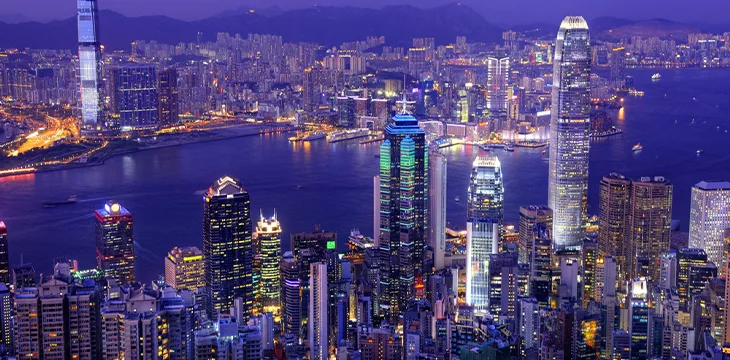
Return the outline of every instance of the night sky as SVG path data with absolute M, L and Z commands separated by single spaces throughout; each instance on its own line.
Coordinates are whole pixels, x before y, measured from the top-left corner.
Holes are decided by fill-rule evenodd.
M 589 19 L 601 16 L 613 16 L 631 19 L 665 18 L 678 21 L 698 23 L 730 23 L 726 16 L 730 11 L 730 1 L 726 0 L 611 0 L 606 1 L 576 0 L 463 0 L 461 2 L 472 7 L 478 11 L 488 20 L 498 25 L 525 24 L 539 22 L 556 22 L 567 14 L 582 15 Z M 204 18 L 221 12 L 243 6 L 260 8 L 277 5 L 284 9 L 308 7 L 315 5 L 354 6 L 380 7 L 392 4 L 416 4 L 422 7 L 429 7 L 449 2 L 441 0 L 287 0 L 99 0 L 101 9 L 110 9 L 131 16 L 164 14 L 171 17 L 188 20 Z M 72 0 L 1 0 L 0 20 L 19 22 L 25 20 L 46 21 L 52 19 L 61 19 L 73 16 L 76 2 Z

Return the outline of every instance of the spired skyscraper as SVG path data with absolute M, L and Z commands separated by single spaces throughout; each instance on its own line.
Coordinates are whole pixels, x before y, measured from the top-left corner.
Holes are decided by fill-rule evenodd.
M 553 211 L 553 246 L 558 249 L 580 245 L 585 237 L 586 209 L 588 178 L 590 111 L 590 89 L 591 57 L 589 32 L 587 22 L 580 16 L 570 16 L 565 18 L 561 24 L 557 37 L 553 71 L 552 108 L 550 131 L 550 148 L 548 205 Z
M 102 76 L 102 57 L 99 36 L 98 6 L 96 0 L 77 0 L 78 20 L 79 62 L 80 107 L 81 129 L 88 131 L 101 130 L 104 125 L 103 106 L 103 100 L 100 93 Z
M 501 165 L 497 157 L 491 156 L 487 157 L 477 157 L 473 163 L 468 192 L 467 223 L 467 267 L 466 301 L 478 311 L 486 311 L 489 304 L 489 281 L 488 266 L 490 259 L 490 254 L 497 254 L 501 245 L 501 230 L 503 225 L 504 203 L 504 192 Z
M 227 313 L 233 305 L 236 298 L 241 298 L 243 311 L 241 322 L 245 322 L 252 313 L 254 297 L 253 286 L 253 254 L 252 231 L 250 212 L 250 196 L 237 179 L 226 176 L 217 180 L 208 190 L 204 199 L 203 239 L 205 267 L 206 302 L 209 319 L 217 320 L 219 313 Z
M 428 151 L 425 139 L 425 133 L 418 125 L 416 118 L 406 112 L 404 100 L 404 108 L 385 129 L 385 139 L 380 149 L 380 181 L 379 185 L 380 231 L 381 268 L 382 304 L 386 306 L 392 319 L 396 319 L 407 301 L 416 297 L 414 288 L 416 274 L 424 270 L 425 239 L 428 233 L 426 217 L 428 205 Z

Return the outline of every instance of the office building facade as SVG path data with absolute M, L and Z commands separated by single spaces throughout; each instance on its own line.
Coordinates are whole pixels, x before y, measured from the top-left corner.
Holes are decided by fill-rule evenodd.
M 552 108 L 550 130 L 548 204 L 553 211 L 553 246 L 557 248 L 580 246 L 586 233 L 586 208 L 588 179 L 590 112 L 590 90 L 591 58 L 589 29 L 586 21 L 581 17 L 569 16 L 562 21 L 558 34 L 553 65 Z
M 127 284 L 135 281 L 135 256 L 133 230 L 133 218 L 130 212 L 115 201 L 109 201 L 102 208 L 95 211 L 96 235 L 97 267 L 103 270 L 107 278 L 116 280 L 118 284 Z
M 250 196 L 237 179 L 226 176 L 217 180 L 208 190 L 204 198 L 203 241 L 204 246 L 206 297 L 206 308 L 209 318 L 216 320 L 219 313 L 227 313 L 232 306 L 235 298 L 241 298 L 244 321 L 253 313 L 253 254 L 252 231 L 250 212 Z
M 709 261 L 714 263 L 720 268 L 724 268 L 726 259 L 724 254 L 726 245 L 724 239 L 726 230 L 730 228 L 730 182 L 710 182 L 702 181 L 692 188 L 689 231 L 689 247 L 703 249 L 707 255 Z
M 196 247 L 186 247 L 180 248 L 176 247 L 170 250 L 165 260 L 165 282 L 176 290 L 187 290 L 195 292 L 199 288 L 203 289 L 205 285 L 204 272 L 205 264 L 202 251 Z
M 99 37 L 98 0 L 78 0 L 77 5 L 77 11 L 79 51 L 79 71 L 80 107 L 81 129 L 88 131 L 102 130 L 105 124 L 103 99 L 101 94 L 102 80 L 102 55 Z

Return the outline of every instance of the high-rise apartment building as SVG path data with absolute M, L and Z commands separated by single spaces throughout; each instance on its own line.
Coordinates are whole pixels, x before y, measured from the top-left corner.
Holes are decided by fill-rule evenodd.
M 252 314 L 254 298 L 253 293 L 253 250 L 249 195 L 239 180 L 224 176 L 211 185 L 204 198 L 203 241 L 204 246 L 206 297 L 208 317 L 216 320 L 219 313 L 227 313 L 232 306 L 235 298 L 242 298 L 244 322 Z
M 327 269 L 326 263 L 312 263 L 310 266 L 309 319 L 309 336 L 310 354 L 309 358 L 313 360 L 325 360 L 329 358 L 328 317 L 328 308 L 327 304 L 328 294 Z
M 261 262 L 260 271 L 260 287 L 257 289 L 259 294 L 261 305 L 264 312 L 278 313 L 281 306 L 280 299 L 281 283 L 279 269 L 281 261 L 281 235 L 282 229 L 275 213 L 272 218 L 264 218 L 263 215 L 257 225 L 256 233 L 258 248 L 258 254 Z
M 720 269 L 724 269 L 726 259 L 724 255 L 726 246 L 724 238 L 726 230 L 730 228 L 730 182 L 710 182 L 702 181 L 692 188 L 690 215 L 689 242 L 689 247 L 703 249 L 707 255 L 709 261 L 715 263 Z
M 428 198 L 428 171 L 429 160 L 424 131 L 418 126 L 418 121 L 404 110 L 385 128 L 385 140 L 380 148 L 380 228 L 379 241 L 382 258 L 381 263 L 381 286 L 382 292 L 381 303 L 386 305 L 391 319 L 397 318 L 405 304 L 415 296 L 415 282 L 416 274 L 424 270 L 424 251 L 426 246 Z
M 486 311 L 489 304 L 488 268 L 483 264 L 488 262 L 489 256 L 500 252 L 504 207 L 504 192 L 501 165 L 497 157 L 478 157 L 473 164 L 468 191 L 467 222 L 467 270 L 466 301 L 478 311 Z
M 580 16 L 569 16 L 562 21 L 557 37 L 555 55 L 553 62 L 552 111 L 550 129 L 548 205 L 553 211 L 553 247 L 558 248 L 580 246 L 585 236 L 586 228 L 586 209 L 588 178 L 590 111 L 590 90 L 591 56 L 588 23 Z
M 77 10 L 79 53 L 80 116 L 82 129 L 88 131 L 100 130 L 105 126 L 103 112 L 104 106 L 101 94 L 102 72 L 102 55 L 99 37 L 98 5 L 96 0 L 78 0 L 77 5 Z
M 95 211 L 97 264 L 98 268 L 103 270 L 107 278 L 116 280 L 118 284 L 127 284 L 135 281 L 135 257 L 133 231 L 133 221 L 132 214 L 118 203 L 114 201 L 109 201 L 102 208 Z
M 627 255 L 634 262 L 629 269 L 633 279 L 637 275 L 647 277 L 656 282 L 660 275 L 660 263 L 662 254 L 669 251 L 670 245 L 670 233 L 673 192 L 673 185 L 666 179 L 662 177 L 643 177 L 631 183 L 631 211 L 629 223 L 630 227 L 630 242 L 629 251 Z M 645 258 L 649 266 L 649 273 L 641 273 L 638 264 L 639 258 Z
M 619 275 L 627 273 L 629 266 L 627 262 L 629 251 L 629 243 L 628 239 L 630 226 L 629 221 L 630 217 L 631 181 L 623 176 L 618 174 L 612 173 L 602 179 L 600 183 L 599 198 L 599 224 L 598 243 L 599 249 L 604 256 L 611 256 L 617 261 L 619 268 Z
M 186 247 L 180 248 L 176 247 L 170 250 L 165 260 L 165 282 L 176 290 L 189 290 L 194 292 L 199 288 L 204 288 L 205 284 L 204 272 L 205 264 L 202 251 L 196 247 Z

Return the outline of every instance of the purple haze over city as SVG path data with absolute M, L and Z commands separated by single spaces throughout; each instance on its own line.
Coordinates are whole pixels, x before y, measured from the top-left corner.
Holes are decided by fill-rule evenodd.
M 691 5 L 685 0 L 622 0 L 600 1 L 568 0 L 529 0 L 505 1 L 462 0 L 461 3 L 470 6 L 480 13 L 489 21 L 499 25 L 503 25 L 554 22 L 569 14 L 582 15 L 589 19 L 601 16 L 611 16 L 634 19 L 664 18 L 677 21 L 690 22 L 724 23 L 730 10 L 730 0 L 694 0 Z M 421 7 L 432 7 L 454 1 L 434 0 L 317 0 L 179 0 L 99 0 L 100 8 L 116 11 L 129 16 L 162 15 L 187 20 L 200 19 L 245 6 L 259 9 L 275 6 L 286 9 L 311 7 L 315 5 L 326 6 L 350 6 L 379 8 L 387 5 L 410 4 Z M 3 0 L 0 9 L 0 21 L 19 22 L 32 20 L 43 21 L 68 18 L 75 14 L 75 0 Z

